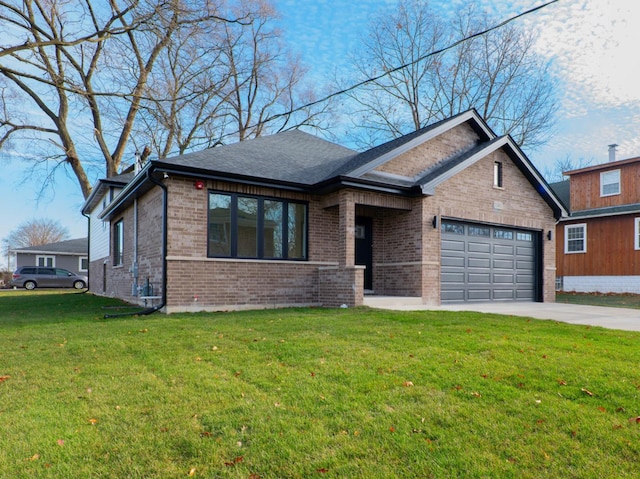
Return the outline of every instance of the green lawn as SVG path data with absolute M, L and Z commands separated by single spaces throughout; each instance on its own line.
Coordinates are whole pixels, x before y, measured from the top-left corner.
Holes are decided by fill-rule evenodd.
M 114 313 L 115 301 L 72 292 L 3 291 L 0 300 L 0 478 L 397 478 L 615 478 L 640 477 L 640 334 L 520 318 L 464 312 L 395 312 L 364 309 L 299 309 L 235 313 L 160 315 L 103 319 L 104 312 Z
M 595 293 L 558 293 L 556 296 L 556 302 L 575 304 L 625 308 L 640 309 L 640 295 L 634 294 L 617 294 Z

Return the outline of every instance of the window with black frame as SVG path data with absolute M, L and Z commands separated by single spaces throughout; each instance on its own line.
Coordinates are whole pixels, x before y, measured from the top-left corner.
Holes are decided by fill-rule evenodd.
M 255 259 L 274 259 L 307 260 L 307 223 L 308 207 L 306 203 L 289 200 L 211 191 L 209 195 L 208 224 L 208 256 Z

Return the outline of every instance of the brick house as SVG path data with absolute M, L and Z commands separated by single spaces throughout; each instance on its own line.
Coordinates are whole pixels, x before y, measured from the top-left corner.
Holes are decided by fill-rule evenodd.
M 640 157 L 615 161 L 615 145 L 610 145 L 609 162 L 563 173 L 570 179 L 551 185 L 570 212 L 569 216 L 561 219 L 556 230 L 557 255 L 557 288 L 564 291 L 614 293 L 640 293 Z
M 127 184 L 117 184 L 118 194 L 103 201 L 110 189 L 105 185 L 94 190 L 82 209 L 91 222 L 108 222 L 109 248 L 90 255 L 90 290 L 141 303 L 152 292 L 164 312 L 241 309 L 303 305 L 324 306 L 361 305 L 365 294 L 419 297 L 425 303 L 508 300 L 554 301 L 555 242 L 549 240 L 557 219 L 567 212 L 545 181 L 509 136 L 497 137 L 473 109 L 361 153 L 296 130 L 147 163 Z

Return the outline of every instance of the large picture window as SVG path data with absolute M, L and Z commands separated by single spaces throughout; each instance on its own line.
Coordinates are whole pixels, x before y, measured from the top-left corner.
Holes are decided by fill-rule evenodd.
M 582 253 L 586 252 L 586 244 L 587 236 L 586 224 L 577 224 L 573 225 L 565 225 L 565 253 Z
M 279 199 L 215 192 L 209 192 L 208 228 L 208 256 L 266 259 L 284 259 L 303 260 L 307 259 L 307 205 L 303 203 Z

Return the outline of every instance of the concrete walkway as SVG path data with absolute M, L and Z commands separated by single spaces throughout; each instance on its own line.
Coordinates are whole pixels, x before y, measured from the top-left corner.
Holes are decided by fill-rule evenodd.
M 555 303 L 521 302 L 505 302 L 475 303 L 435 306 L 422 305 L 419 298 L 365 296 L 364 305 L 381 309 L 404 310 L 435 310 L 458 311 L 471 311 L 554 320 L 574 324 L 597 326 L 613 329 L 640 331 L 640 310 L 636 309 L 615 308 Z

